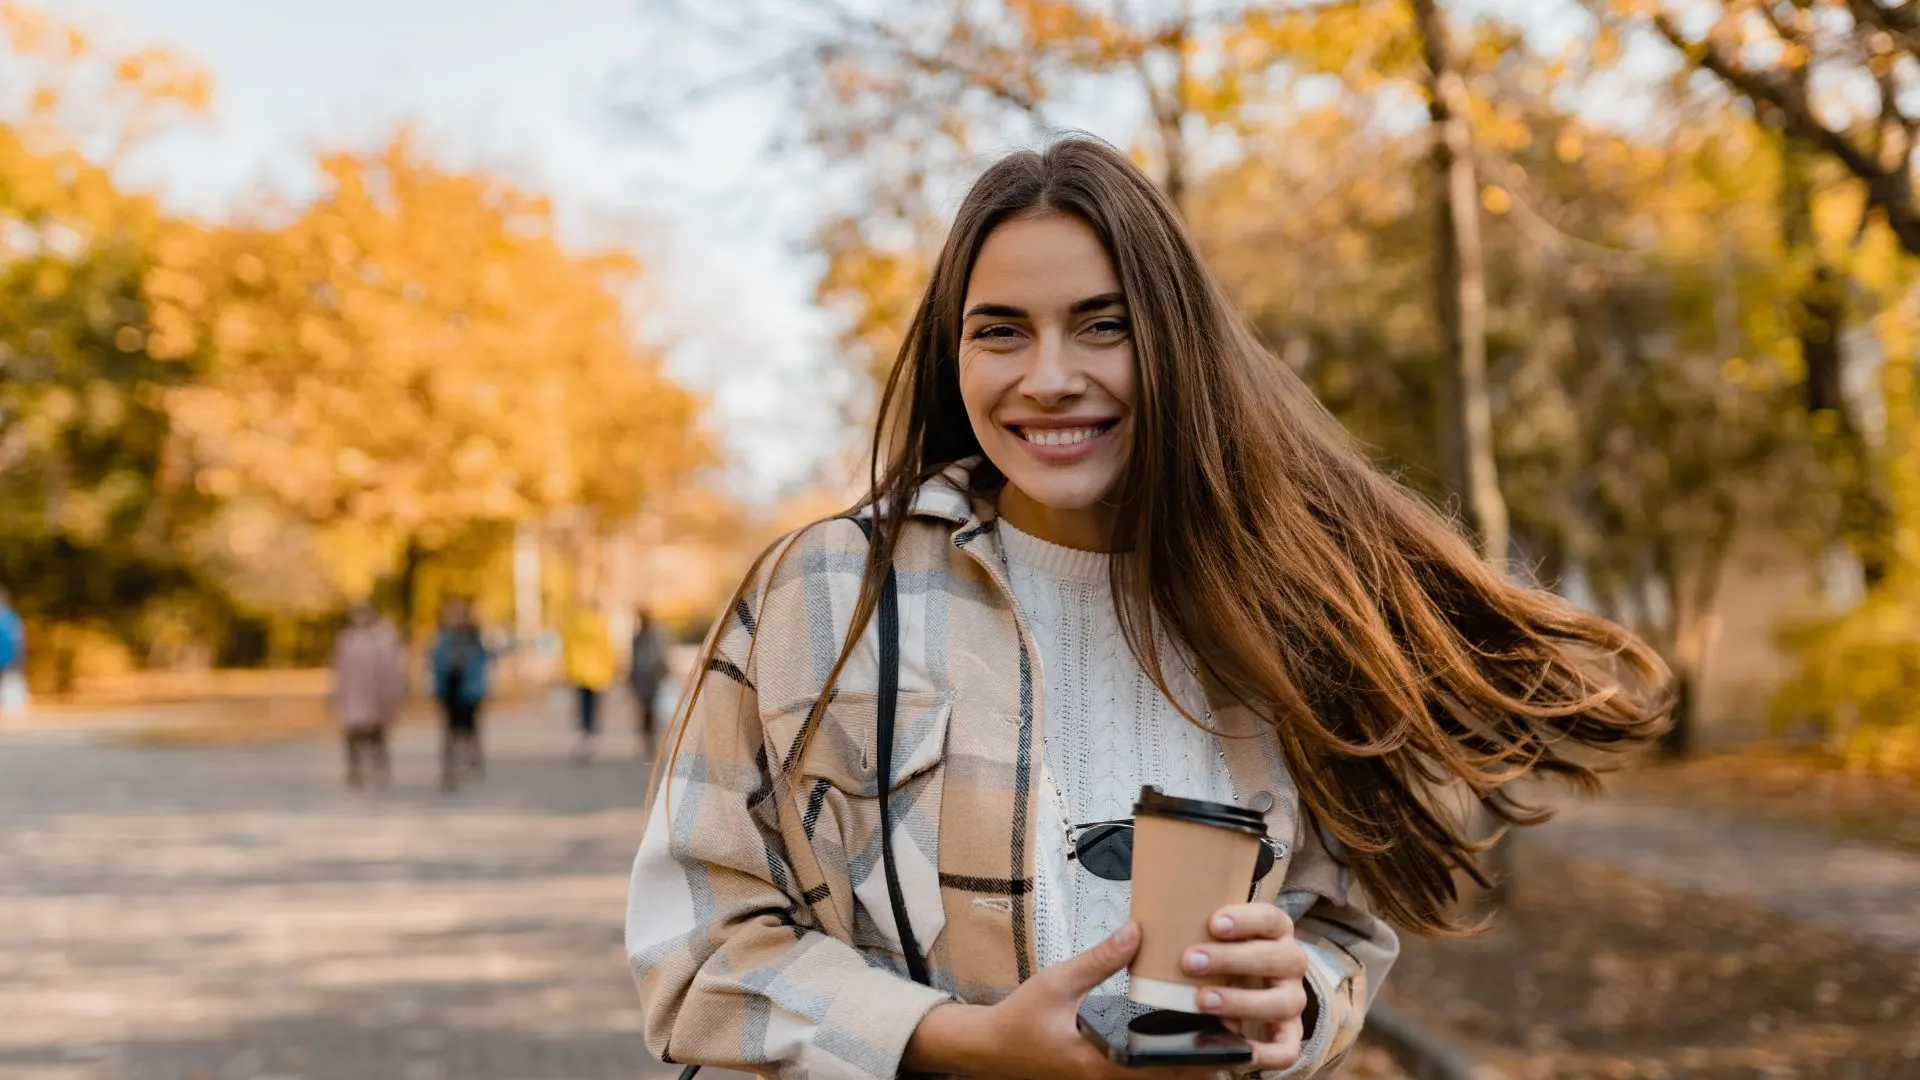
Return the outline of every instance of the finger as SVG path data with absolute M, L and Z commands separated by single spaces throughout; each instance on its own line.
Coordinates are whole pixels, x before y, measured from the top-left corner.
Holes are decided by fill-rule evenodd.
M 1307 991 L 1301 981 L 1289 979 L 1269 987 L 1259 988 L 1213 987 L 1203 989 L 1197 996 L 1198 1006 L 1208 1014 L 1234 1020 L 1261 1022 L 1277 1025 L 1301 1019 L 1307 1004 Z
M 1259 940 L 1240 942 L 1219 942 L 1190 948 L 1182 956 L 1182 968 L 1187 974 L 1197 976 L 1237 976 L 1266 980 L 1299 979 L 1306 975 L 1308 963 L 1303 947 L 1293 938 L 1280 940 Z
M 1298 1062 L 1302 1048 L 1303 1028 L 1298 1018 L 1285 1023 L 1274 1039 L 1253 1044 L 1254 1056 L 1250 1068 L 1257 1071 L 1288 1069 Z
M 1050 969 L 1052 978 L 1058 981 L 1063 991 L 1083 996 L 1126 967 L 1132 960 L 1139 947 L 1140 933 L 1138 923 L 1130 921 L 1098 945 L 1063 962 Z
M 1292 936 L 1292 922 L 1285 912 L 1273 904 L 1250 903 L 1228 906 L 1215 913 L 1209 924 L 1209 930 L 1217 941 L 1232 941 L 1264 938 L 1278 939 Z

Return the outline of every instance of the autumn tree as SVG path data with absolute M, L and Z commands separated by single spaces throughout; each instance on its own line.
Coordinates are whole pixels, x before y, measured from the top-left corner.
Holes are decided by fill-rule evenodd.
M 56 144 L 110 168 L 149 138 L 207 108 L 211 83 L 204 69 L 172 51 L 156 46 L 124 48 L 97 39 L 78 23 L 51 15 L 39 6 L 6 0 L 0 3 L 0 38 L 8 53 L 6 66 L 0 68 L 0 110 L 25 140 L 43 149 Z
M 1569 588 L 1659 643 L 1688 687 L 1703 679 L 1714 611 L 1736 534 L 1785 530 L 1815 540 L 1835 511 L 1798 393 L 1799 356 L 1790 313 L 1799 278 L 1780 229 L 1781 164 L 1769 135 L 1744 117 L 1692 101 L 1683 85 L 1657 101 L 1664 114 L 1690 118 L 1646 133 L 1618 132 L 1571 109 L 1583 84 L 1611 75 L 1599 42 L 1546 56 L 1498 25 L 1481 24 L 1462 36 L 1463 66 L 1475 73 L 1469 103 L 1486 260 L 1488 395 L 1502 491 L 1512 507 L 1517 570 Z M 1432 293 L 1440 187 L 1430 183 L 1430 140 L 1366 101 L 1418 83 L 1376 72 L 1366 94 L 1329 96 L 1249 140 L 1247 155 L 1197 191 L 1196 228 L 1214 266 L 1257 324 L 1338 415 L 1409 481 L 1442 493 L 1430 447 L 1439 440 L 1414 422 L 1431 414 L 1446 339 Z M 1828 244 L 1844 200 L 1817 198 L 1818 235 Z M 1342 48 L 1325 48 L 1323 73 L 1346 65 Z
M 1485 268 L 1480 223 L 1480 187 L 1475 166 L 1466 82 L 1455 62 L 1446 19 L 1433 0 L 1410 0 L 1425 59 L 1425 85 L 1432 128 L 1434 173 L 1438 191 L 1437 293 L 1447 347 L 1439 384 L 1441 459 L 1450 486 L 1460 498 L 1468 527 L 1473 530 L 1488 558 L 1503 562 L 1509 554 L 1507 506 L 1499 488 L 1487 381 Z
M 576 255 L 562 247 L 546 200 L 486 175 L 440 169 L 403 132 L 376 153 L 333 153 L 322 160 L 325 189 L 287 222 L 257 221 L 175 238 L 148 277 L 156 355 L 200 358 L 207 375 L 168 397 L 203 490 L 215 496 L 264 504 L 293 527 L 308 531 L 342 595 L 362 594 L 383 574 L 400 575 L 399 602 L 411 610 L 424 563 L 461 555 L 486 564 L 506 544 L 512 525 L 566 508 L 603 523 L 618 519 L 707 459 L 695 398 L 664 375 L 657 356 L 641 345 L 626 299 L 639 267 L 620 253 Z
M 796 112 L 792 148 L 823 160 L 837 198 L 827 207 L 814 239 L 827 263 L 815 295 L 847 318 L 842 341 L 854 363 L 879 382 L 886 376 L 958 192 L 999 149 L 1090 121 L 1089 101 L 1122 101 L 1136 107 L 1140 122 L 1125 143 L 1179 207 L 1187 207 L 1190 183 L 1215 142 L 1241 123 L 1239 108 L 1265 78 L 1265 60 L 1243 61 L 1233 42 L 1250 20 L 1292 7 L 1287 3 L 1197 4 L 1183 0 L 1119 6 L 1072 0 L 949 0 L 875 8 L 832 0 L 812 0 L 798 5 L 741 4 L 725 22 L 702 7 L 682 6 L 682 18 L 721 41 L 749 34 L 788 43 L 770 56 L 688 92 L 676 84 L 644 90 L 642 111 L 668 109 L 746 84 L 774 84 L 787 92 Z
M 1893 520 L 1881 462 L 1862 427 L 1862 418 L 1842 390 L 1849 293 L 1856 289 L 1831 252 L 1823 251 L 1812 228 L 1810 200 L 1816 185 L 1849 177 L 1860 187 L 1863 213 L 1852 234 L 1856 241 L 1867 233 L 1867 214 L 1882 219 L 1909 253 L 1920 253 L 1920 218 L 1914 204 L 1911 159 L 1916 118 L 1909 103 L 1920 69 L 1916 62 L 1911 13 L 1870 0 L 1783 3 L 1737 0 L 1684 9 L 1654 3 L 1587 3 L 1612 25 L 1648 28 L 1690 67 L 1708 73 L 1765 124 L 1783 134 L 1788 174 L 1782 193 L 1782 227 L 1805 279 L 1796 302 L 1808 409 L 1826 429 L 1844 496 L 1849 539 L 1870 586 L 1886 576 Z
M 1806 664 L 1780 702 L 1783 715 L 1817 718 L 1859 748 L 1902 746 L 1909 759 L 1920 759 L 1920 718 L 1889 689 L 1920 669 L 1920 633 L 1911 622 L 1889 614 L 1917 606 L 1906 538 L 1920 515 L 1911 498 L 1913 412 L 1905 407 L 1912 370 L 1910 270 L 1873 249 L 1881 229 L 1908 255 L 1920 254 L 1920 211 L 1914 196 L 1914 91 L 1920 84 L 1920 12 L 1911 4 L 1864 0 L 1727 0 L 1701 5 L 1588 1 L 1588 6 L 1615 24 L 1645 30 L 1784 138 L 1783 233 L 1795 256 L 1802 284 L 1794 304 L 1806 405 L 1836 464 L 1845 530 L 1870 591 L 1857 610 L 1791 635 Z M 1822 229 L 1816 202 L 1836 203 L 1835 192 L 1852 202 Z M 1858 366 L 1876 359 L 1878 371 Z
M 35 627 L 35 669 L 63 687 L 74 677 L 79 637 L 97 629 L 139 647 L 155 638 L 160 610 L 172 605 L 196 608 L 197 581 L 180 541 L 208 509 L 192 492 L 172 451 L 165 394 L 196 376 L 193 364 L 149 350 L 149 311 L 140 286 L 156 247 L 172 226 L 150 200 L 123 191 L 86 148 L 124 152 L 165 121 L 204 103 L 204 79 L 190 66 L 158 50 L 123 51 L 95 42 L 78 28 L 17 4 L 0 4 L 0 173 L 0 521 L 0 577 Z

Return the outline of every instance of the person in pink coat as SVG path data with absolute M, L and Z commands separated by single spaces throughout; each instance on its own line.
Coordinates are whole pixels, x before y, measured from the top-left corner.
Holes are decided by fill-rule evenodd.
M 332 701 L 345 741 L 348 786 L 357 789 L 362 786 L 369 771 L 376 786 L 385 787 L 391 781 L 386 732 L 405 700 L 407 692 L 403 645 L 394 626 L 369 603 L 355 606 L 349 622 L 336 641 L 332 657 Z

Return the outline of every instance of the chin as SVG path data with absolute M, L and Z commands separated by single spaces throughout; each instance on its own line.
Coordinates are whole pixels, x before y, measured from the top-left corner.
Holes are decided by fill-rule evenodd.
M 1013 481 L 1030 499 L 1050 510 L 1064 512 L 1074 512 L 1092 509 L 1101 503 L 1111 486 L 1065 485 L 1039 483 L 1025 484 Z
M 1024 468 L 999 469 L 1010 484 L 1032 501 L 1050 510 L 1068 513 L 1095 509 L 1108 497 L 1118 482 L 1117 470 L 1075 470 L 1064 475 L 1053 470 L 1037 470 L 1023 461 Z

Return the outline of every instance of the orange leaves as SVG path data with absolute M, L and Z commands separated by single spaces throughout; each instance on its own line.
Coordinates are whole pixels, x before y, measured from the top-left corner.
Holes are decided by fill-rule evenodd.
M 111 160 L 182 116 L 202 112 L 210 101 L 210 83 L 204 68 L 168 50 L 153 47 L 125 50 L 93 39 L 78 26 L 62 21 L 31 5 L 0 1 L 0 58 L 12 75 L 6 89 L 21 96 L 17 111 L 25 120 L 23 134 L 40 149 L 69 149 L 83 144 L 106 147 Z
M 1246 64 L 1285 64 L 1299 73 L 1336 75 L 1361 90 L 1390 79 L 1413 77 L 1420 62 L 1420 44 L 1406 5 L 1398 0 L 1350 0 L 1306 9 L 1251 13 L 1230 39 L 1230 49 Z
M 446 171 L 431 163 L 404 130 L 375 154 L 330 154 L 322 164 L 329 188 L 290 223 L 277 228 L 234 227 L 167 244 L 148 282 L 156 323 L 167 340 L 197 340 L 208 352 L 209 377 L 175 397 L 175 419 L 206 473 L 306 518 L 320 530 L 416 539 L 430 547 L 563 506 L 583 506 L 599 515 L 624 515 L 707 460 L 694 399 L 661 375 L 656 357 L 641 348 L 619 292 L 640 270 L 626 253 L 570 254 L 559 245 L 546 199 L 481 174 Z
M 204 110 L 210 103 L 211 90 L 209 77 L 204 70 L 167 50 L 151 47 L 120 57 L 112 66 L 115 81 L 134 92 L 138 100 L 148 103 L 172 103 L 193 112 Z

